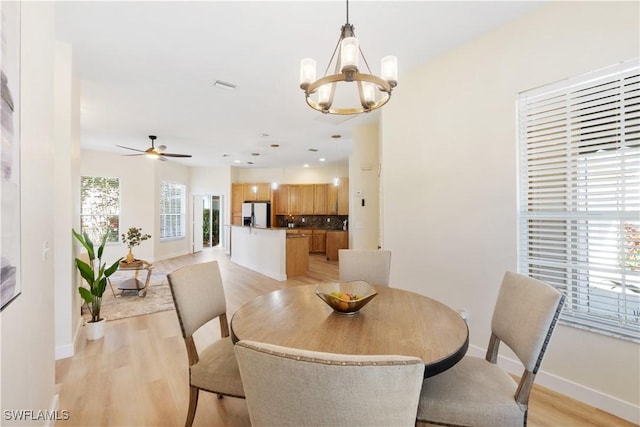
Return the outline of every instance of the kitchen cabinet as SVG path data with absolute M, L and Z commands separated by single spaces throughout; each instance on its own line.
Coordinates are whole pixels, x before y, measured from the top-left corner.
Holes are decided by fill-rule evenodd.
M 271 185 L 268 183 L 243 183 L 243 195 L 244 201 L 271 201 Z
M 318 215 L 325 215 L 328 213 L 327 208 L 327 200 L 328 184 L 314 184 L 314 193 L 313 214 Z
M 301 236 L 290 235 L 292 237 L 286 237 L 286 273 L 287 277 L 293 277 L 303 275 L 307 273 L 309 264 L 309 240 Z
M 326 249 L 326 230 L 313 230 L 312 232 L 310 246 L 310 253 L 325 253 Z
M 327 184 L 327 214 L 332 215 L 349 215 L 349 179 L 345 177 L 341 178 L 338 186 L 331 184 Z
M 289 192 L 290 186 L 285 184 L 282 185 L 279 185 L 278 189 L 274 193 L 275 215 L 289 215 Z
M 314 188 L 313 184 L 305 184 L 303 185 L 289 185 L 289 214 L 296 215 L 313 215 L 314 192 Z
M 326 231 L 326 257 L 328 261 L 338 261 L 338 249 L 348 249 L 348 231 Z
M 242 225 L 242 204 L 244 200 L 243 191 L 244 185 L 240 183 L 233 183 L 231 191 L 232 215 L 232 220 L 231 224 L 236 225 Z

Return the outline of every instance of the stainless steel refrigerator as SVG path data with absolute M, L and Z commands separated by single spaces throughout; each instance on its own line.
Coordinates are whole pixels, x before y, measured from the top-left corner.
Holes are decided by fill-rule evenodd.
M 242 205 L 242 211 L 243 225 L 248 226 L 268 228 L 271 226 L 271 221 L 270 202 L 244 202 Z

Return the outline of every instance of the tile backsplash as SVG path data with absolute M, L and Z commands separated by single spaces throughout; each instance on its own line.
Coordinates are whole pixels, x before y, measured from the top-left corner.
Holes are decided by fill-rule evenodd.
M 322 229 L 329 230 L 343 230 L 343 222 L 348 219 L 348 215 L 277 215 L 275 227 L 288 227 L 290 223 L 294 224 L 294 228 Z

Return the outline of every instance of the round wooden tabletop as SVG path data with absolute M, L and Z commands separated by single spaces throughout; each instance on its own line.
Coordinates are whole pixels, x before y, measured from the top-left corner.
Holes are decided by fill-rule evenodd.
M 343 354 L 370 355 L 402 355 L 419 357 L 425 362 L 425 376 L 431 376 L 450 368 L 464 356 L 468 347 L 468 329 L 466 323 L 456 311 L 433 299 L 402 289 L 375 286 L 378 295 L 356 314 L 346 315 L 335 312 L 315 294 L 316 284 L 283 289 L 263 295 L 243 305 L 232 317 L 230 328 L 233 341 L 250 340 L 301 349 Z

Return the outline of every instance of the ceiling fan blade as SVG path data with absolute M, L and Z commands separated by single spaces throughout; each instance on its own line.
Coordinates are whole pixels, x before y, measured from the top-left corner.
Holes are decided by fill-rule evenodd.
M 170 157 L 183 158 L 188 158 L 192 157 L 192 155 L 184 154 L 166 153 L 159 153 L 160 156 Z
M 166 159 L 166 158 L 162 156 L 158 156 L 158 160 L 163 161 L 168 161 L 168 159 Z
M 126 155 L 126 154 L 122 156 L 143 156 L 147 154 L 143 153 L 140 153 L 142 154 L 130 154 Z
M 128 147 L 117 145 L 116 146 L 118 147 L 130 150 L 144 153 L 146 151 L 142 150 L 136 149 Z

